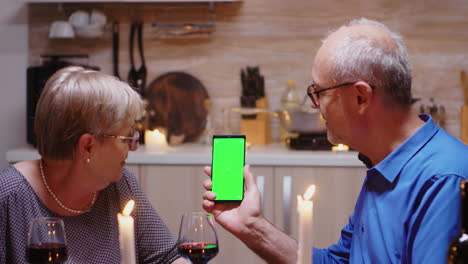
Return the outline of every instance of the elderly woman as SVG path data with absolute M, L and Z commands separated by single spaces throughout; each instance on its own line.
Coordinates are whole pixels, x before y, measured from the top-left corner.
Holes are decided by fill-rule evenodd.
M 101 72 L 86 70 L 80 67 L 69 67 L 59 71 L 48 80 L 38 102 L 35 123 L 37 147 L 42 159 L 19 162 L 5 169 L 0 175 L 0 263 L 26 263 L 26 247 L 28 224 L 31 219 L 46 216 L 63 218 L 68 244 L 68 263 L 120 263 L 119 240 L 117 213 L 121 212 L 126 202 L 131 199 L 136 200 L 136 207 L 132 214 L 135 220 L 135 234 L 137 263 L 186 263 L 177 253 L 176 241 L 151 205 L 131 172 L 124 166 L 129 151 L 135 150 L 138 146 L 138 133 L 133 128 L 134 121 L 139 117 L 142 107 L 142 102 L 138 95 L 129 85 Z

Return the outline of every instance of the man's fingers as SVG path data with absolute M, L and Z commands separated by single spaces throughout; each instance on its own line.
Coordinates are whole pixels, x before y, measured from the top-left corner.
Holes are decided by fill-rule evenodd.
M 202 197 L 204 199 L 202 200 L 207 200 L 212 201 L 216 198 L 216 194 L 214 192 L 208 191 L 204 193 Z
M 206 212 L 211 213 L 213 212 L 215 203 L 211 201 L 207 200 L 204 200 L 202 204 L 202 207 Z
M 207 179 L 203 181 L 203 186 L 206 190 L 210 191 L 212 188 L 212 181 L 209 179 Z
M 250 171 L 250 166 L 248 163 L 244 168 L 244 172 L 245 186 L 246 190 L 248 190 L 253 187 L 256 186 L 256 183 L 252 174 Z
M 204 169 L 203 169 L 206 174 L 207 174 L 210 178 L 212 174 L 211 173 L 211 166 L 205 166 Z

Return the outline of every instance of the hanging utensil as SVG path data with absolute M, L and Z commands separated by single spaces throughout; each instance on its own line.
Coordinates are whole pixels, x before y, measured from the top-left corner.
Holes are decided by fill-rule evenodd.
M 137 25 L 134 21 L 131 25 L 129 43 L 130 66 L 130 68 L 127 79 L 128 83 L 138 92 L 141 92 L 138 90 L 137 79 L 137 72 L 135 68 L 133 50 L 133 44 L 134 40 L 135 32 Z
M 155 29 L 159 37 L 165 38 L 193 35 L 198 36 L 207 35 L 215 31 L 215 27 L 214 23 L 159 23 L 151 25 Z
M 114 21 L 112 25 L 112 33 L 113 31 L 112 38 L 112 46 L 113 66 L 113 70 L 114 76 L 115 76 L 120 79 L 119 72 L 119 65 L 118 67 L 119 61 L 119 23 L 118 21 Z
M 147 71 L 145 63 L 143 48 L 143 24 L 141 21 L 138 25 L 138 47 L 140 55 L 141 65 L 137 72 L 136 73 L 136 77 L 137 85 L 139 89 L 140 93 L 143 98 L 145 97 L 146 81 L 147 75 Z

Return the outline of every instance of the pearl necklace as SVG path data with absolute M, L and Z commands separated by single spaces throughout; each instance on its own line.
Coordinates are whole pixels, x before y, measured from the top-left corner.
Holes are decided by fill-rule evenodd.
M 39 162 L 39 166 L 42 180 L 45 186 L 49 193 L 60 206 L 61 207 L 65 210 L 72 213 L 76 214 L 80 214 L 90 211 L 88 210 L 76 210 L 69 208 L 63 204 L 53 192 L 47 183 L 44 172 L 42 162 L 42 158 Z M 90 204 L 89 203 L 89 208 L 91 208 L 94 204 L 96 200 L 97 192 L 95 192 L 93 196 L 93 198 Z

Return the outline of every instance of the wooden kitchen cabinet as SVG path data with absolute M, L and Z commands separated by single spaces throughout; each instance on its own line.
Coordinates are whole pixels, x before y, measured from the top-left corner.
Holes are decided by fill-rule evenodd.
M 204 166 L 164 165 L 153 165 L 147 166 L 141 165 L 139 169 L 140 177 L 140 183 L 151 202 L 171 231 L 176 237 L 178 234 L 181 214 L 186 211 L 203 211 L 201 206 L 202 202 L 202 195 L 204 191 L 202 184 L 207 177 L 202 170 Z M 220 251 L 217 257 L 209 262 L 214 264 L 261 263 L 265 263 L 251 251 L 240 241 L 220 226 L 217 226 L 217 229 Z M 263 194 L 263 209 L 264 213 L 269 219 L 273 218 L 273 167 L 257 167 L 252 169 L 253 174 L 256 176 L 259 187 Z
M 179 228 L 180 218 L 183 212 L 198 211 L 202 211 L 201 204 L 203 190 L 202 181 L 207 177 L 203 172 L 201 166 L 190 166 L 154 165 L 140 166 L 140 184 L 154 207 L 168 226 L 172 233 L 177 235 Z
M 367 171 L 364 167 L 276 167 L 274 171 L 275 177 L 275 214 L 274 223 L 279 227 L 287 232 L 293 237 L 298 239 L 297 195 L 303 195 L 308 186 L 312 184 L 316 184 L 316 191 L 312 199 L 314 204 L 313 211 L 313 233 L 314 246 L 320 248 L 327 247 L 337 242 L 342 228 L 348 223 L 348 218 L 352 213 L 361 187 Z

